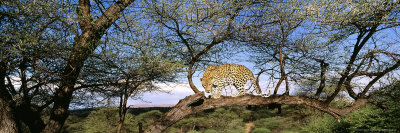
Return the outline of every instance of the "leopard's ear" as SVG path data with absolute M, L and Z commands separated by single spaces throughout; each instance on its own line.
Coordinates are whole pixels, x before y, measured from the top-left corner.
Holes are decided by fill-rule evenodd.
M 208 68 L 213 69 L 217 66 L 214 65 L 209 65 Z

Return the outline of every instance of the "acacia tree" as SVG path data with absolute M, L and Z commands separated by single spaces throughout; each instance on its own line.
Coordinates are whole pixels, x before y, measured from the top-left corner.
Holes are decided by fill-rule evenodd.
M 181 62 L 176 60 L 173 53 L 168 52 L 173 52 L 156 43 L 152 43 L 143 37 L 141 37 L 139 42 L 125 43 L 127 44 L 121 46 L 118 42 L 115 44 L 109 44 L 102 48 L 101 52 L 98 54 L 103 58 L 92 58 L 88 60 L 93 64 L 97 64 L 93 67 L 85 67 L 82 73 L 88 76 L 80 86 L 92 93 L 97 94 L 98 98 L 102 96 L 107 99 L 119 98 L 119 123 L 117 129 L 116 127 L 117 132 L 121 132 L 127 111 L 127 102 L 130 97 L 134 99 L 140 99 L 140 94 L 145 92 L 156 91 L 160 91 L 159 85 L 163 83 L 167 84 L 175 81 L 175 80 L 178 75 L 177 73 L 182 71 Z M 100 71 L 97 69 L 105 67 L 104 71 Z
M 101 94 L 105 91 L 111 91 L 111 97 L 119 96 L 119 114 L 120 118 L 118 127 L 117 128 L 117 132 L 121 132 L 122 128 L 128 108 L 127 107 L 127 102 L 130 97 L 137 99 L 139 94 L 150 91 L 160 91 L 158 85 L 162 83 L 169 84 L 167 83 L 175 82 L 179 72 L 182 72 L 182 61 L 176 56 L 176 52 L 170 48 L 172 47 L 156 36 L 158 33 L 152 31 L 153 29 L 152 23 L 145 23 L 143 24 L 138 24 L 134 27 L 129 28 L 130 30 L 122 34 L 117 34 L 105 45 L 100 47 L 102 50 L 98 53 L 100 58 L 89 59 L 89 61 L 96 60 L 100 60 L 91 62 L 96 66 L 94 67 L 89 67 L 87 76 L 100 75 L 104 78 L 110 76 L 110 78 L 105 78 L 105 86 L 101 85 L 99 90 Z M 105 68 L 104 70 L 111 70 L 106 72 L 97 70 L 99 64 L 103 64 Z M 118 25 L 122 28 L 131 24 L 130 22 Z M 99 87 L 99 83 L 97 79 L 91 85 Z M 122 43 L 121 45 L 121 40 L 127 40 Z M 96 79 L 100 78 L 92 78 Z
M 64 44 L 71 40 L 65 37 L 71 34 L 71 32 L 62 31 L 68 28 L 57 22 L 59 13 L 51 9 L 43 10 L 48 6 L 57 8 L 61 6 L 55 3 L 47 2 L 40 3 L 35 1 L 30 4 L 22 2 L 1 1 L 2 8 L 1 23 L 2 27 L 1 32 L 1 57 L 0 61 L 2 65 L 1 72 L 1 96 L 2 107 L 1 112 L 3 113 L 1 117 L 6 118 L 10 117 L 13 119 L 1 119 L 4 123 L 0 124 L 0 132 L 17 132 L 21 122 L 25 123 L 32 132 L 40 132 L 44 127 L 44 122 L 41 120 L 40 113 L 53 102 L 51 98 L 43 94 L 51 94 L 50 85 L 55 84 L 60 77 L 54 72 L 60 70 L 62 61 L 66 56 L 65 51 L 69 51 L 70 47 Z M 54 34 L 43 34 L 47 32 L 54 32 Z M 32 102 L 38 103 L 31 106 Z
M 264 7 L 262 5 L 255 2 L 248 1 L 244 2 L 232 1 L 162 1 L 158 2 L 152 1 L 147 1 L 146 4 L 148 16 L 150 16 L 154 22 L 160 25 L 160 30 L 161 36 L 169 43 L 176 44 L 185 48 L 179 53 L 183 53 L 181 58 L 187 63 L 187 79 L 192 90 L 196 93 L 200 92 L 193 82 L 192 77 L 195 72 L 198 71 L 201 64 L 209 64 L 209 62 L 219 62 L 218 58 L 223 57 L 227 52 L 218 52 L 221 51 L 231 50 L 233 45 L 228 45 L 228 44 L 236 41 L 232 39 L 235 35 L 243 34 L 250 29 L 258 28 L 273 23 L 267 20 L 266 21 L 258 22 L 258 18 L 262 18 L 264 16 L 262 11 Z
M 287 80 L 286 85 L 297 80 L 303 79 L 300 77 L 307 77 L 303 80 L 316 80 L 320 82 L 320 85 L 314 89 L 315 93 L 311 97 L 303 96 L 277 95 L 265 98 L 251 95 L 247 95 L 234 98 L 230 97 L 223 97 L 219 99 L 209 99 L 205 98 L 203 93 L 197 93 L 183 99 L 170 111 L 165 114 L 161 119 L 150 126 L 147 132 L 161 132 L 177 121 L 188 115 L 212 108 L 237 105 L 241 106 L 250 105 L 264 105 L 272 103 L 285 104 L 300 104 L 307 105 L 327 113 L 331 115 L 340 121 L 340 116 L 346 115 L 368 103 L 374 104 L 385 108 L 384 104 L 373 98 L 373 93 L 369 93 L 376 82 L 389 73 L 398 70 L 400 63 L 398 49 L 398 41 L 395 37 L 393 41 L 385 40 L 381 42 L 377 41 L 379 37 L 379 33 L 385 34 L 398 26 L 398 1 L 394 1 L 370 2 L 366 1 L 354 2 L 334 2 L 330 1 L 308 2 L 303 2 L 299 5 L 293 4 L 299 1 L 290 1 L 288 2 L 266 2 L 262 4 L 271 8 L 267 9 L 287 9 L 275 16 L 279 23 L 269 27 L 277 29 L 253 29 L 247 32 L 248 36 L 244 36 L 238 40 L 250 42 L 249 38 L 257 38 L 258 42 L 254 39 L 251 43 L 262 44 L 259 51 L 265 52 L 266 55 L 273 55 L 273 57 L 265 58 L 264 62 L 276 64 L 262 69 L 280 72 L 280 79 L 274 88 L 279 88 L 279 81 Z M 343 86 L 346 90 L 348 95 L 354 99 L 352 106 L 342 108 L 338 108 L 330 104 L 338 95 Z M 361 79 L 363 78 L 369 78 L 365 86 L 356 85 L 355 79 Z M 327 87 L 334 87 L 333 92 L 329 94 L 322 100 L 319 95 L 326 93 Z M 181 21 L 176 21 L 172 24 L 181 25 Z M 280 39 L 269 39 L 270 36 L 275 37 Z M 274 18 L 274 14 L 269 17 L 263 19 Z M 348 41 L 354 38 L 355 36 L 355 41 Z M 357 91 L 359 87 L 363 88 L 359 91 Z M 287 91 L 291 88 L 285 87 Z M 265 46 L 270 49 L 265 50 Z M 290 71 L 285 74 L 285 70 Z M 296 15 L 300 17 L 291 17 Z M 326 85 L 327 80 L 329 84 Z M 343 60 L 347 57 L 346 61 Z
M 88 0 L 75 1 L 78 6 L 70 6 L 74 4 L 62 1 L 41 2 L 35 1 L 2 1 L 2 21 L 9 25 L 13 25 L 14 20 L 21 23 L 26 23 L 28 27 L 33 27 L 33 23 L 39 23 L 39 29 L 35 27 L 22 33 L 36 35 L 31 38 L 21 38 L 15 39 L 7 35 L 11 32 L 3 32 L 2 46 L 7 46 L 2 49 L 2 54 L 11 56 L 2 57 L 1 62 L 2 65 L 0 79 L 6 79 L 17 73 L 21 80 L 22 88 L 15 89 L 10 81 L 7 82 L 1 81 L 1 103 L 5 108 L 1 108 L 2 118 L 9 118 L 1 121 L 1 130 L 12 132 L 17 132 L 18 128 L 18 119 L 15 115 L 17 110 L 14 106 L 20 96 L 26 100 L 26 104 L 19 106 L 31 110 L 23 113 L 30 116 L 23 120 L 30 128 L 34 132 L 58 132 L 64 123 L 68 115 L 68 110 L 72 95 L 75 90 L 75 85 L 80 73 L 86 59 L 90 57 L 99 44 L 100 40 L 104 34 L 120 16 L 121 12 L 135 0 L 124 0 L 107 3 L 96 1 L 92 3 Z M 52 108 L 48 122 L 44 125 L 40 117 L 34 117 L 42 111 L 40 106 L 37 110 L 37 105 L 30 100 L 39 92 L 38 90 L 48 83 L 48 80 L 44 80 L 41 76 L 46 77 L 46 73 L 42 74 L 37 72 L 40 67 L 37 63 L 46 62 L 46 59 L 57 63 L 54 64 L 61 66 L 53 66 L 49 64 L 44 64 L 55 68 L 57 77 L 53 83 L 58 85 L 53 91 L 52 97 L 48 97 L 47 102 L 41 107 L 46 107 L 52 104 Z M 54 41 L 55 46 L 68 46 L 59 50 L 64 50 L 65 55 L 59 55 L 54 58 L 50 58 L 45 57 L 41 58 L 22 56 L 20 60 L 12 57 L 15 52 L 21 51 L 23 56 L 27 52 L 32 52 L 38 55 L 43 54 L 43 48 L 49 51 L 57 53 L 57 47 L 46 49 L 48 45 L 37 43 L 39 45 L 34 45 L 32 41 L 39 38 Z M 57 33 L 66 38 L 50 40 L 53 38 L 47 38 L 51 35 L 57 36 Z M 11 27 L 8 29 L 14 29 L 12 33 L 18 34 L 20 29 L 24 29 L 25 27 L 20 28 L 16 27 Z M 61 28 L 57 31 L 47 27 L 54 22 L 58 22 L 54 29 Z M 39 75 L 40 79 L 27 78 L 35 75 Z M 38 47 L 36 50 L 26 49 L 30 46 Z M 28 85 L 33 83 L 33 87 Z M 24 45 L 28 47 L 20 47 Z M 15 69 L 16 73 L 12 73 Z M 20 93 L 24 95 L 17 95 Z

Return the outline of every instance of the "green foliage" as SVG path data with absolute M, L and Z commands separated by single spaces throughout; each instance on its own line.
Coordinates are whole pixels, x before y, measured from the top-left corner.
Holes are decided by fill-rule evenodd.
M 64 132 L 71 133 L 76 133 L 99 132 L 115 132 L 119 121 L 118 108 L 98 108 L 92 111 L 91 111 L 89 115 L 85 118 L 79 117 L 75 115 L 71 115 L 67 120 L 64 128 Z M 128 133 L 138 133 L 138 123 L 142 123 L 144 129 L 154 122 L 157 119 L 161 117 L 162 113 L 158 110 L 154 110 L 148 112 L 142 113 L 136 116 L 130 113 L 126 113 L 125 121 L 121 132 Z
M 251 132 L 254 133 L 269 133 L 272 131 L 270 129 L 266 128 L 256 128 L 256 129 Z
M 158 110 L 154 110 L 140 114 L 135 117 L 134 118 L 132 121 L 129 121 L 132 123 L 132 127 L 136 129 L 135 130 L 136 132 L 138 128 L 138 124 L 141 123 L 143 124 L 143 128 L 147 127 L 151 124 L 156 120 L 160 118 L 161 117 L 163 113 Z
M 351 124 L 350 130 L 363 129 L 379 129 L 386 128 L 387 124 L 390 124 L 385 122 L 385 116 L 381 114 L 383 114 L 383 110 L 379 109 L 372 105 L 367 105 L 367 106 L 363 108 L 358 110 L 351 114 L 347 116 L 346 117 L 345 121 L 350 124 Z
M 220 133 L 216 130 L 212 129 L 208 129 L 203 132 L 205 133 Z
M 302 132 L 336 132 L 340 133 L 345 132 L 372 131 L 400 131 L 399 129 L 398 122 L 400 121 L 399 112 L 400 110 L 398 106 L 384 110 L 378 108 L 374 105 L 369 105 L 369 104 L 364 107 L 344 117 L 342 121 L 339 124 L 332 116 L 325 114 L 322 116 L 316 116 L 312 119 L 302 128 Z
M 186 133 L 201 133 L 201 132 L 193 130 L 191 130 Z
M 381 88 L 376 93 L 377 99 L 384 99 L 386 104 L 388 105 L 388 109 L 384 110 L 373 105 L 368 104 L 352 113 L 342 118 L 342 122 L 338 123 L 333 117 L 326 114 L 321 116 L 314 116 L 302 129 L 303 132 L 357 132 L 364 131 L 393 132 L 400 131 L 400 127 L 398 125 L 400 122 L 400 103 L 398 102 L 400 99 L 400 94 L 397 88 L 400 87 L 400 82 L 397 81 L 392 84 Z M 340 105 L 340 103 L 337 104 Z
M 171 127 L 167 129 L 167 132 L 173 133 L 177 133 L 182 131 L 181 130 L 177 128 Z
M 329 133 L 333 132 L 334 128 L 338 125 L 337 121 L 332 117 L 325 114 L 326 115 L 320 116 L 314 116 L 314 118 L 310 119 L 306 125 L 307 126 L 302 127 L 301 130 L 301 131 L 306 133 L 310 132 L 321 133 Z
M 211 133 L 215 131 L 218 132 L 244 132 L 244 128 L 245 130 L 243 119 L 239 117 L 244 114 L 242 113 L 246 109 L 239 107 L 232 107 L 230 108 L 219 108 L 215 109 L 215 111 L 208 114 L 197 114 L 182 120 L 173 125 L 173 127 L 168 131 L 171 132 L 178 130 L 176 129 L 180 129 L 183 131 L 189 131 L 194 130 L 202 132 L 209 132 Z
M 251 132 L 256 133 L 280 132 L 289 133 L 297 132 L 336 133 L 340 133 L 364 131 L 400 131 L 398 125 L 400 108 L 399 103 L 392 101 L 388 101 L 389 109 L 383 110 L 373 105 L 368 105 L 342 118 L 342 120 L 339 124 L 332 116 L 305 106 L 282 106 L 284 112 L 278 116 L 270 110 L 263 108 L 252 110 L 248 110 L 244 107 L 236 107 L 218 108 L 212 111 L 195 114 L 181 120 L 165 131 L 170 133 L 183 132 L 187 132 L 198 133 L 196 132 L 209 133 L 225 132 L 234 133 L 236 132 L 241 133 L 245 131 L 245 126 L 244 119 L 250 117 L 255 117 L 250 122 L 254 123 L 255 129 Z M 89 112 L 83 109 L 82 113 L 73 113 L 65 123 L 64 132 L 68 133 L 93 132 L 115 132 L 119 120 L 116 108 L 98 108 Z M 127 116 L 122 132 L 127 132 L 138 133 L 138 124 L 142 123 L 144 129 L 161 117 L 163 113 L 157 110 L 152 110 L 147 112 L 143 112 L 135 116 L 131 114 L 136 111 L 130 110 Z
M 273 117 L 271 118 L 264 118 L 254 121 L 254 123 L 256 127 L 265 128 L 271 129 L 276 128 L 278 128 L 282 126 L 285 120 L 284 118 L 280 117 Z
M 104 132 L 105 130 L 103 129 L 109 129 L 105 132 L 113 132 L 115 131 L 119 120 L 118 117 L 117 108 L 98 108 L 90 113 L 87 117 L 86 119 L 81 122 L 75 124 L 79 124 L 74 126 L 81 126 L 83 130 L 81 130 L 75 131 L 79 133 L 80 132 L 84 133 L 85 132 Z M 132 116 L 128 116 L 126 118 L 128 119 Z
M 254 114 L 253 111 L 247 110 L 245 110 L 241 113 L 240 118 L 241 118 L 245 121 L 255 120 L 253 119 L 255 119 L 253 115 Z
M 269 110 L 265 108 L 263 109 L 256 110 L 253 114 L 252 114 L 254 118 L 260 119 L 261 118 L 266 118 L 276 115 L 276 113 L 271 110 Z
M 81 122 L 84 118 L 83 117 L 79 117 L 76 115 L 70 115 L 67 119 L 65 123 L 63 128 L 64 132 L 68 133 L 71 132 L 71 133 L 74 132 L 84 131 L 85 130 L 81 124 L 83 123 Z

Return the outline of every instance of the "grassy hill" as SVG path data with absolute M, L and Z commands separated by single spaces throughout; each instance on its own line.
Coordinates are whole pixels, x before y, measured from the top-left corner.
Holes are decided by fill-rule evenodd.
M 304 106 L 292 105 L 282 105 L 282 113 L 278 114 L 278 109 L 272 110 L 263 107 L 250 109 L 245 107 L 228 107 L 209 110 L 196 114 L 190 116 L 176 123 L 172 127 L 168 128 L 166 132 L 171 133 L 189 132 L 190 133 L 218 133 L 222 132 L 229 133 L 242 133 L 250 131 L 254 133 L 280 132 L 285 133 L 310 132 L 352 132 L 371 131 L 400 132 L 399 126 L 395 124 L 400 122 L 399 107 L 386 110 L 382 110 L 371 105 L 369 105 L 343 118 L 340 124 L 334 118 L 315 109 Z M 110 133 L 115 132 L 118 122 L 118 113 L 117 108 L 105 108 L 100 108 L 76 110 L 71 111 L 71 114 L 66 122 L 62 132 L 67 133 Z M 144 129 L 160 117 L 171 108 L 168 107 L 154 107 L 150 108 L 140 108 L 130 109 L 122 132 L 131 133 L 138 133 L 138 124 L 142 123 Z

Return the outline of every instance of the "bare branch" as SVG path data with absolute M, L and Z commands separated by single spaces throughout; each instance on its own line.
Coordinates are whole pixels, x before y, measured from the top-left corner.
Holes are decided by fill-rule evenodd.
M 327 67 L 330 65 L 327 63 L 324 62 L 326 61 L 317 59 L 315 60 L 318 61 L 320 64 L 321 69 L 320 76 L 320 83 L 319 88 L 318 88 L 316 93 L 315 96 L 316 99 L 319 99 L 320 95 L 322 91 L 325 87 L 325 84 L 326 78 L 325 74 L 327 70 Z
M 17 93 L 13 84 L 10 77 L 8 75 L 6 76 L 8 84 L 7 87 L 8 87 L 10 92 L 11 92 L 12 95 L 16 95 Z
M 92 19 L 91 21 L 90 9 L 91 5 L 90 4 L 90 0 L 79 0 L 79 6 L 77 8 L 77 13 L 80 19 L 79 20 L 79 24 L 82 30 L 85 30 L 91 27 L 91 23 Z
M 116 1 L 116 3 L 108 8 L 104 13 L 104 14 L 97 19 L 94 23 L 95 29 L 98 30 L 99 33 L 102 33 L 109 27 L 120 17 L 121 11 L 122 11 L 129 5 L 135 1 L 136 0 L 118 0 L 120 1 Z
M 372 86 L 376 82 L 382 77 L 386 74 L 396 69 L 400 66 L 400 60 L 396 62 L 397 63 L 392 66 L 388 68 L 387 68 L 383 71 L 378 73 L 378 74 L 374 79 L 370 81 L 363 91 L 360 95 L 360 97 L 365 97 L 366 94 Z
M 347 64 L 347 66 L 343 73 L 341 78 L 340 78 L 336 88 L 335 89 L 334 93 L 330 96 L 328 98 L 325 102 L 328 103 L 330 103 L 336 96 L 340 91 L 343 84 L 345 80 L 348 76 L 350 72 L 358 54 L 362 48 L 366 43 L 372 36 L 375 33 L 378 26 L 377 25 L 373 27 L 369 30 L 369 31 L 367 35 L 363 38 L 362 38 L 364 35 L 363 31 L 359 31 L 362 32 L 358 35 L 357 42 L 354 47 L 353 53 L 352 54 L 350 58 L 350 60 Z M 359 41 L 362 40 L 361 42 Z

